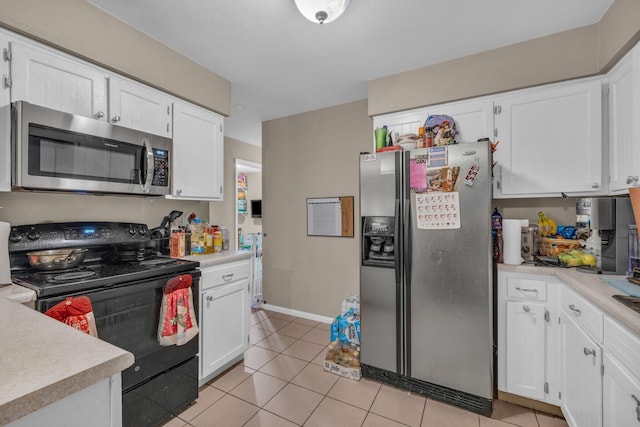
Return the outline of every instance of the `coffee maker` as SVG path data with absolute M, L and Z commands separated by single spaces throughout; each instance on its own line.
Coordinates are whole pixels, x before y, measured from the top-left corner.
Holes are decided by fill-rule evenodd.
M 628 225 L 636 224 L 629 197 L 604 197 L 602 198 L 578 198 L 576 202 L 576 225 L 579 235 L 598 231 L 601 241 L 601 269 L 596 273 L 626 275 L 628 267 Z

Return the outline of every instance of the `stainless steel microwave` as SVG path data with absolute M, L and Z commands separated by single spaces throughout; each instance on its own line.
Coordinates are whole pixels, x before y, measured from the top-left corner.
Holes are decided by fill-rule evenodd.
M 19 101 L 12 104 L 12 187 L 25 189 L 149 195 L 170 195 L 171 150 L 172 141 L 167 138 L 126 128 L 83 116 L 79 116 Z

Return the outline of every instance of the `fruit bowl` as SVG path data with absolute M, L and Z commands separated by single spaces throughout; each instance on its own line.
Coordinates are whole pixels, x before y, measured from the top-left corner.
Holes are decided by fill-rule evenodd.
M 559 238 L 543 237 L 540 244 L 540 254 L 546 256 L 557 256 L 560 254 L 568 252 L 572 250 L 578 249 L 581 245 L 580 240 L 567 239 Z

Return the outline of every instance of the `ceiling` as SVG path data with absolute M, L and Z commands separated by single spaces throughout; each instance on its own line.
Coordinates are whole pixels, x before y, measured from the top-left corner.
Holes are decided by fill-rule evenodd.
M 268 120 L 366 98 L 369 80 L 445 61 L 598 22 L 614 1 L 607 0 L 352 0 L 344 15 L 334 22 L 322 26 L 308 21 L 297 10 L 293 0 L 88 0 L 92 3 L 214 72 L 232 83 L 231 117 L 225 119 L 225 135 L 256 145 L 261 145 L 261 121 Z

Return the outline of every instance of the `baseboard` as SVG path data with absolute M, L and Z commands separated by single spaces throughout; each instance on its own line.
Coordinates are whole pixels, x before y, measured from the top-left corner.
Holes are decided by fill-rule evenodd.
M 315 314 L 292 309 L 273 305 L 264 303 L 266 304 L 262 304 L 262 308 L 266 310 L 273 311 L 279 313 L 286 314 L 307 319 L 329 324 L 333 321 L 333 318 Z
M 498 390 L 498 399 L 541 412 L 564 418 L 560 407 L 547 403 L 541 402 L 531 399 L 509 393 Z

